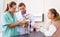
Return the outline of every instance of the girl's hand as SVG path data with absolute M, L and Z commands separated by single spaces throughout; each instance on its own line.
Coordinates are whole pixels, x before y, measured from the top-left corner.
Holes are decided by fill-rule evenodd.
M 40 25 L 36 24 L 35 23 L 34 28 L 39 29 L 40 29 Z

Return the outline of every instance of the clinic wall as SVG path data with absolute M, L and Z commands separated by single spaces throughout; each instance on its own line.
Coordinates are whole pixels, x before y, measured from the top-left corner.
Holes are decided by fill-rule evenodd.
M 0 0 L 0 20 L 1 20 L 1 16 L 3 13 L 3 0 Z M 1 21 L 0 22 L 0 37 L 2 37 L 2 28 Z
M 1 23 L 1 17 L 3 13 L 3 0 L 0 0 L 1 1 L 0 4 L 0 30 L 2 26 Z M 1 29 L 0 31 L 1 33 Z

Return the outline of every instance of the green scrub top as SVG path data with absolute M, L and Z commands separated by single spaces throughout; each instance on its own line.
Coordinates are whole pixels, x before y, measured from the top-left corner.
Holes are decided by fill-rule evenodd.
M 3 29 L 2 33 L 2 37 L 9 37 L 19 35 L 19 33 L 17 31 L 17 27 L 11 28 L 7 26 L 10 24 L 15 24 L 16 22 L 16 17 L 14 13 L 12 17 L 9 12 L 10 11 L 7 11 L 3 14 L 2 19 L 2 25 Z

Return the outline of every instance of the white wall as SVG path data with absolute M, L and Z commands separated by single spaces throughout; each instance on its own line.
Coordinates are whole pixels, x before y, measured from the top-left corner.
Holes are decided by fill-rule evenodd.
M 1 1 L 0 4 L 0 18 L 3 12 L 3 0 L 0 0 Z
M 1 16 L 3 13 L 3 0 L 0 0 L 1 1 L 0 4 L 0 20 L 1 20 Z M 0 30 L 1 28 L 1 21 L 0 22 Z M 1 33 L 1 29 L 0 31 Z
M 0 18 L 1 16 L 3 12 L 3 0 L 0 0 Z M 1 35 L 2 32 L 2 28 L 1 21 L 0 22 L 0 37 L 2 37 L 2 33 Z M 0 19 L 0 20 L 1 20 L 2 19 Z

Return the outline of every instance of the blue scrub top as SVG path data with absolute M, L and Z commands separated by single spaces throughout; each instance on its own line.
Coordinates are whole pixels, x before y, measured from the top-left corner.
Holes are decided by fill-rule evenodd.
M 10 24 L 15 24 L 16 22 L 16 18 L 14 13 L 12 17 L 9 12 L 10 11 L 7 11 L 3 14 L 2 19 L 2 25 L 3 29 L 2 33 L 2 37 L 9 37 L 19 35 L 19 33 L 17 31 L 17 27 L 11 28 L 7 26 Z

